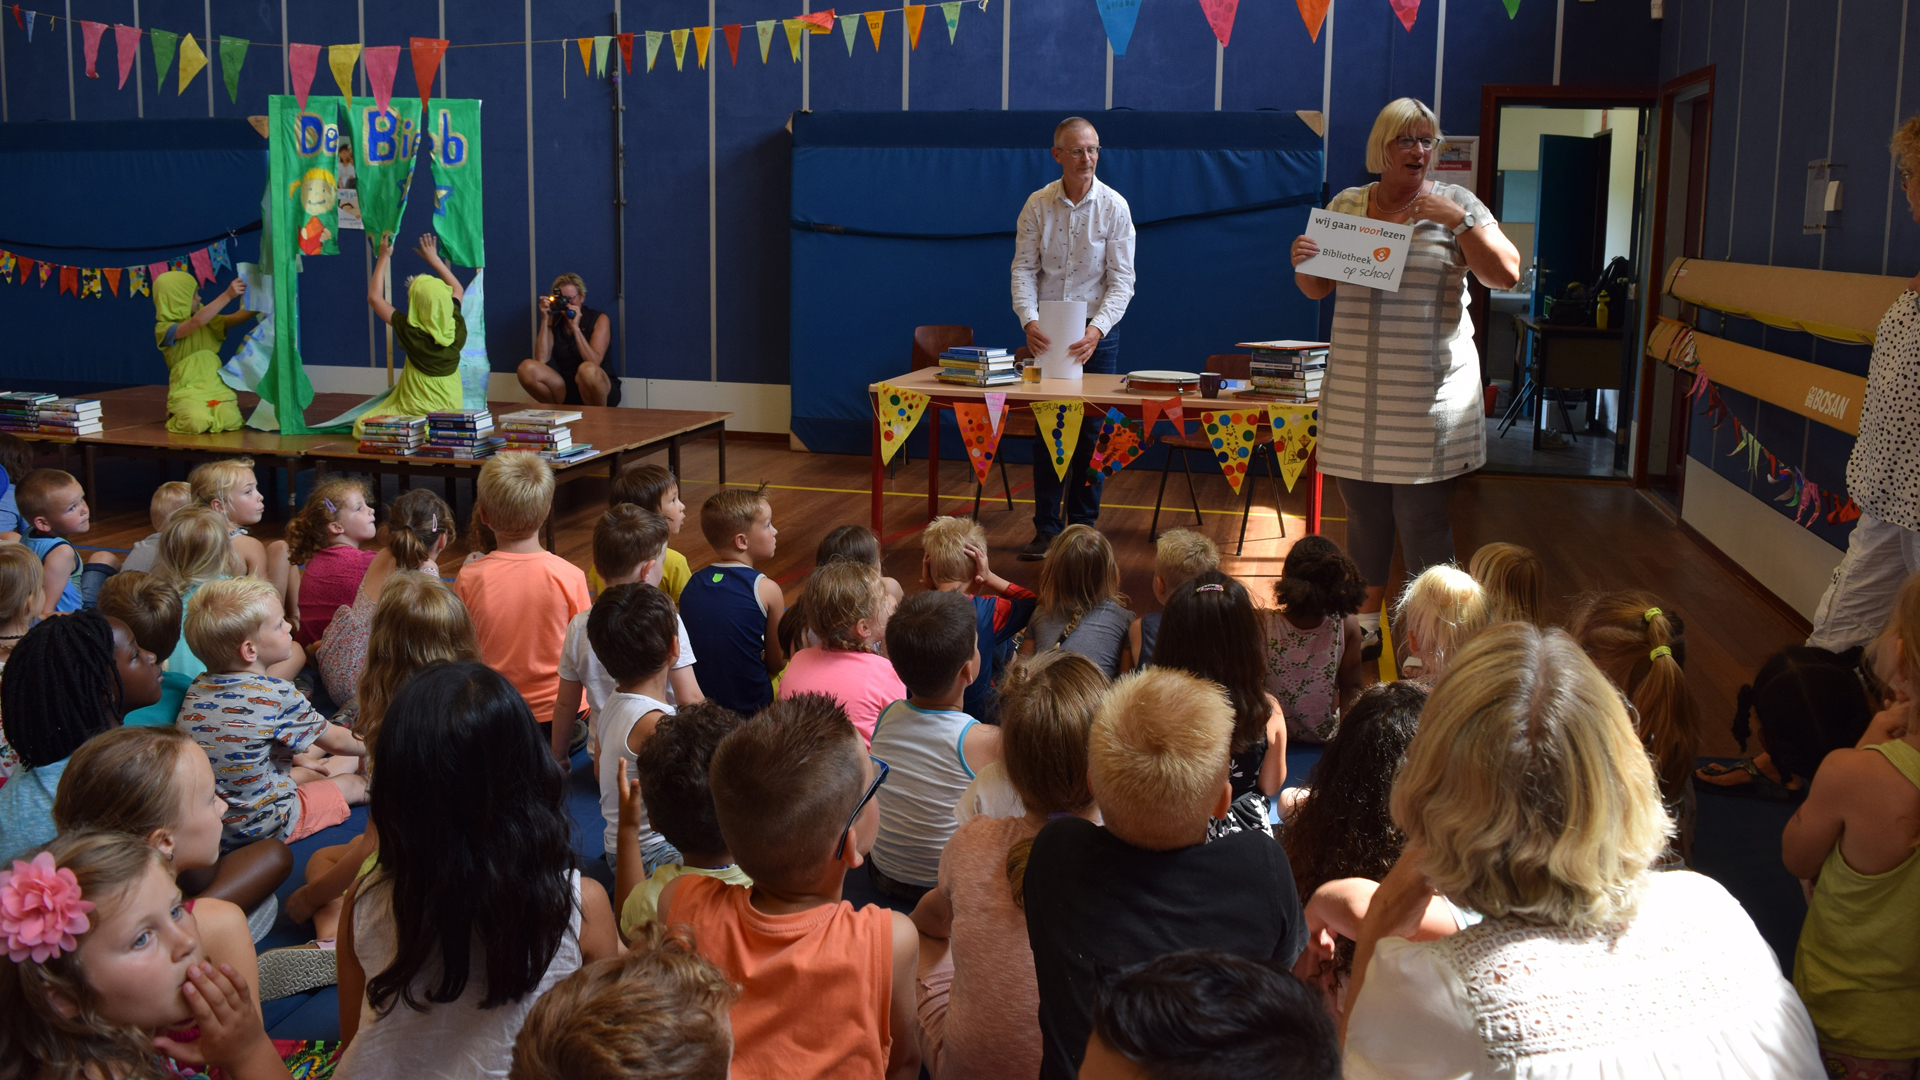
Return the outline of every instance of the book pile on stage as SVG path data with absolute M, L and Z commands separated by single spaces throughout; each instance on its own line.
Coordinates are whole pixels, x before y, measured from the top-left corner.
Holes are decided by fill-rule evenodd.
M 504 443 L 497 448 L 501 451 L 536 451 L 550 463 L 563 464 L 591 456 L 593 449 L 590 443 L 573 443 L 569 424 L 582 418 L 579 411 L 543 409 L 526 409 L 504 415 L 498 419 L 498 428 Z
M 494 422 L 489 410 L 485 408 L 427 413 L 427 441 L 417 452 L 418 456 L 462 460 L 480 459 L 490 456 L 505 444 L 505 440 L 493 434 Z
M 362 432 L 358 446 L 359 453 L 392 456 L 412 456 L 423 446 L 426 437 L 427 421 L 424 416 L 384 415 L 361 421 Z
M 50 393 L 30 392 L 0 393 L 0 430 L 18 433 L 70 438 L 103 432 L 102 403 L 97 399 L 62 397 Z
M 1288 404 L 1310 404 L 1319 401 L 1329 350 L 1328 343 L 1291 340 L 1239 343 L 1236 347 L 1248 350 L 1251 356 L 1249 372 L 1250 387 L 1237 393 L 1238 398 Z
M 1020 377 L 1012 354 L 1004 348 L 967 346 L 957 346 L 940 353 L 941 370 L 936 377 L 940 382 L 979 387 L 1003 385 L 1018 382 Z

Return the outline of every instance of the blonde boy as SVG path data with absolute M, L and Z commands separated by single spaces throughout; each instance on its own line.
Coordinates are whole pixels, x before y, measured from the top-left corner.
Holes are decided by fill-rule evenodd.
M 984 528 L 970 519 L 942 515 L 931 522 L 921 534 L 923 554 L 920 582 L 924 589 L 957 592 L 967 595 L 974 608 L 981 666 L 974 680 L 966 689 L 963 711 L 984 723 L 995 723 L 997 702 L 995 690 L 1013 653 L 1014 640 L 1026 627 L 1038 603 L 1036 594 L 995 574 L 986 560 L 987 544 Z
M 176 725 L 204 749 L 215 773 L 217 791 L 229 808 L 223 819 L 223 845 L 229 847 L 268 838 L 296 841 L 347 819 L 350 805 L 367 801 L 367 781 L 358 773 L 328 777 L 290 764 L 293 755 L 312 749 L 349 757 L 365 757 L 365 746 L 345 728 L 328 722 L 290 682 L 267 675 L 267 668 L 291 657 L 294 646 L 280 596 L 267 581 L 242 576 L 209 582 L 199 588 L 185 620 L 184 633 L 190 647 L 208 666 L 186 690 Z
M 20 479 L 16 499 L 20 516 L 28 531 L 20 539 L 43 562 L 45 616 L 91 608 L 103 582 L 117 572 L 120 562 L 118 554 L 96 550 L 82 559 L 69 539 L 90 531 L 90 511 L 81 484 L 69 473 L 54 469 L 36 469 Z
M 152 570 L 157 559 L 160 536 L 172 514 L 194 503 L 191 486 L 183 481 L 170 481 L 160 485 L 151 496 L 149 510 L 153 533 L 135 544 L 121 566 L 123 572 L 138 571 L 147 572 Z
M 1215 684 L 1178 670 L 1153 668 L 1119 678 L 1106 693 L 1089 739 L 1088 780 L 1105 825 L 1070 816 L 1049 822 L 1034 841 L 1024 882 L 1026 918 L 1039 988 L 1044 1080 L 1074 1076 L 1088 1042 L 1093 991 L 1103 971 L 1129 967 L 1172 952 L 1210 948 L 1289 969 L 1307 941 L 1305 924 L 1286 855 L 1266 832 L 1241 832 L 1207 844 L 1208 820 L 1227 815 L 1232 801 L 1228 770 L 1234 715 L 1228 696 Z
M 1152 589 L 1162 608 L 1135 619 L 1129 628 L 1128 637 L 1131 652 L 1142 669 L 1149 665 L 1167 600 L 1176 588 L 1193 580 L 1203 573 L 1219 568 L 1220 557 L 1216 544 L 1204 535 L 1185 529 L 1172 529 L 1162 534 L 1156 543 L 1155 566 Z
M 708 498 L 701 509 L 701 530 L 718 559 L 695 573 L 681 593 L 681 617 L 698 658 L 693 668 L 701 687 L 710 699 L 744 715 L 751 715 L 773 701 L 770 673 L 781 670 L 786 660 L 779 643 L 779 625 L 786 606 L 781 588 L 755 568 L 775 556 L 777 531 L 773 526 L 771 507 L 762 484 L 760 489 L 726 488 Z
M 453 587 L 470 612 L 484 661 L 511 681 L 526 700 L 538 722 L 552 722 L 560 679 L 559 667 L 569 621 L 592 606 L 584 573 L 577 566 L 542 548 L 538 534 L 550 513 L 555 480 L 549 467 L 537 454 L 509 451 L 486 460 L 477 483 L 476 520 L 491 528 L 498 544 L 495 551 L 471 557 L 458 574 Z M 562 717 L 560 724 L 571 736 L 572 717 Z
M 234 552 L 244 563 L 248 574 L 268 580 L 283 598 L 287 595 L 291 566 L 287 544 L 279 539 L 268 544 L 246 534 L 246 527 L 259 523 L 263 518 L 266 504 L 264 494 L 260 491 L 251 458 L 241 457 L 205 463 L 192 470 L 187 481 L 194 499 L 224 515 L 234 529 L 231 541 Z

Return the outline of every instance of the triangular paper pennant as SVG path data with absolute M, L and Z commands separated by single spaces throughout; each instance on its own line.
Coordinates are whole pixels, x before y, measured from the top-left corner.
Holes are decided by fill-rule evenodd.
M 180 43 L 178 57 L 178 94 L 182 94 L 191 81 L 206 66 L 208 58 L 190 31 Z
M 1084 402 L 1078 399 L 1037 402 L 1031 403 L 1031 409 L 1057 475 L 1064 482 L 1081 431 Z
M 865 12 L 865 18 L 876 52 L 879 52 L 883 30 L 885 14 L 884 10 Z
M 329 46 L 328 63 L 345 105 L 351 107 L 353 100 L 352 85 L 354 68 L 360 57 L 362 46 L 356 43 Z
M 581 58 L 583 74 L 591 74 L 591 65 L 593 45 L 593 36 L 583 36 L 575 39 Z
M 190 259 L 185 257 L 177 257 L 169 261 L 168 269 L 173 271 L 188 272 L 191 268 Z
M 83 298 L 99 298 L 103 295 L 101 271 L 96 268 L 85 268 L 80 271 L 78 295 Z
M 369 88 L 377 108 L 382 111 L 390 111 L 390 101 L 398 67 L 400 46 L 377 46 L 364 49 L 362 56 Z
M 119 24 L 114 24 L 118 70 L 118 87 L 123 89 L 132 69 L 137 53 L 141 31 L 136 27 Z
M 99 78 L 96 68 L 99 44 L 106 27 L 103 23 L 80 20 L 79 23 L 83 33 L 83 51 L 85 76 L 89 78 Z
M 888 463 L 920 420 L 929 402 L 927 395 L 911 390 L 896 387 L 886 383 L 879 383 L 875 395 L 876 418 L 880 425 L 882 462 Z
M 1141 399 L 1142 419 L 1142 434 L 1149 439 L 1153 436 L 1156 421 L 1163 417 L 1171 422 L 1177 433 L 1184 433 L 1182 409 L 1182 398 L 1177 395 L 1168 399 L 1160 400 Z
M 985 405 L 992 427 L 999 429 L 1001 425 L 1001 419 L 1005 411 L 1007 395 L 1003 392 L 988 392 L 983 395 Z
M 738 48 L 741 30 L 741 24 L 727 24 L 722 27 L 722 32 L 727 44 L 732 65 L 737 67 Z
M 1516 18 L 1518 9 L 1520 5 L 1520 0 L 1503 0 L 1503 3 L 1509 16 L 1510 20 Z
M 170 268 L 169 264 L 165 262 L 156 262 L 147 266 L 147 273 L 150 279 L 157 280 L 158 277 L 167 272 Z
M 57 264 L 42 261 L 38 267 L 39 287 L 44 288 L 58 268 Z
M 319 45 L 293 43 L 288 46 L 288 64 L 292 90 L 299 108 L 305 110 L 317 69 L 319 53 Z
M 663 32 L 655 31 L 645 31 L 646 43 L 646 71 L 651 72 L 653 68 L 662 42 L 665 36 Z
M 1200 0 L 1200 5 L 1216 38 L 1223 47 L 1229 45 L 1239 0 Z
M 233 270 L 228 248 L 229 241 L 221 240 L 209 246 L 209 251 L 212 270 L 216 273 L 223 269 Z
M 101 269 L 101 273 L 104 277 L 113 295 L 117 297 L 119 293 L 119 285 L 124 269 L 117 267 L 107 267 Z
M 1274 448 L 1284 483 L 1290 493 L 1313 453 L 1317 442 L 1317 408 L 1312 406 L 1269 404 L 1267 411 L 1274 442 Z
M 17 26 L 24 28 L 24 24 L 22 20 L 22 11 L 21 4 L 15 4 L 11 5 L 11 11 Z
M 946 26 L 948 30 L 950 45 L 954 42 L 961 9 L 961 0 L 946 0 L 941 6 Z
M 34 27 L 37 17 L 37 11 L 28 9 L 25 13 L 26 20 L 25 25 L 27 42 L 31 45 L 33 38 Z M 16 5 L 16 19 L 18 16 L 18 8 Z
M 631 74 L 632 54 L 635 34 L 631 32 L 624 32 L 616 35 L 625 73 Z
M 834 8 L 828 8 L 821 11 L 809 13 L 798 17 L 798 21 L 808 26 L 811 32 L 817 34 L 831 33 L 836 17 Z
M 1201 415 L 1203 435 L 1208 439 L 1211 451 L 1234 492 L 1238 494 L 1247 475 L 1263 414 L 1263 409 L 1216 411 L 1203 411 Z
M 594 74 L 596 78 L 605 78 L 608 55 L 611 49 L 613 39 L 611 35 L 598 35 L 593 38 L 594 56 Z
M 849 57 L 853 54 L 853 50 L 859 19 L 858 15 L 848 14 L 839 18 Z
M 0 250 L 0 280 L 11 282 L 16 266 L 16 261 L 13 254 L 4 250 Z
M 689 30 L 684 28 L 671 31 L 670 35 L 673 47 L 676 71 L 683 70 L 683 66 L 687 43 L 689 36 Z
M 220 39 L 219 50 L 223 80 L 229 93 L 230 102 L 237 102 L 237 90 L 239 77 L 246 58 L 250 40 L 224 36 Z
M 203 248 L 190 252 L 189 259 L 196 281 L 203 283 L 212 282 L 215 277 L 211 264 L 210 256 L 207 250 Z
M 793 62 L 798 62 L 800 57 L 800 43 L 801 35 L 808 30 L 808 24 L 796 19 L 784 19 L 783 25 L 789 45 Z
M 126 271 L 129 285 L 129 296 L 136 294 L 150 296 L 150 281 L 147 269 L 140 267 L 127 267 Z
M 1296 5 L 1310 36 L 1310 40 L 1316 43 L 1332 0 L 1296 0 Z M 1518 0 L 1506 0 L 1510 4 L 1515 4 Z
M 71 293 L 77 296 L 79 287 L 78 282 L 79 272 L 78 268 L 69 266 L 60 266 L 59 271 L 59 292 L 63 295 Z
M 979 483 L 984 484 L 996 455 L 1001 434 L 996 418 L 992 416 L 984 403 L 957 400 L 953 406 L 968 460 Z
M 1407 31 L 1411 32 L 1417 18 L 1420 0 L 1389 0 L 1392 9 Z
M 28 283 L 34 271 L 36 260 L 25 256 L 16 256 L 18 267 L 18 284 L 24 285 Z
M 179 36 L 173 32 L 156 29 L 148 30 L 154 58 L 154 65 L 156 73 L 156 87 L 164 85 L 164 80 L 176 53 Z
M 1123 57 L 1137 21 L 1141 0 L 1095 0 L 1106 35 L 1116 57 Z
M 711 41 L 712 27 L 694 27 L 692 32 L 696 49 L 697 62 L 700 69 L 705 70 Z
M 428 113 L 434 80 L 450 42 L 446 39 L 410 37 L 408 49 L 414 71 L 423 114 Z
M 926 4 L 906 4 L 903 8 L 904 18 L 909 38 L 910 48 L 916 50 L 924 18 Z
M 756 23 L 756 28 L 763 64 L 768 62 L 772 36 L 778 20 L 761 20 Z
M 1110 477 L 1133 462 L 1144 452 L 1145 442 L 1143 432 L 1137 423 L 1124 415 L 1117 408 L 1109 407 L 1099 432 L 1090 467 L 1098 470 L 1102 477 Z

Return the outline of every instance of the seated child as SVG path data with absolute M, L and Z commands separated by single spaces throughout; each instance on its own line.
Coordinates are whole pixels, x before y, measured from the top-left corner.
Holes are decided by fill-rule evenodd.
M 575 565 L 541 547 L 540 531 L 551 511 L 554 483 L 550 467 L 536 453 L 498 453 L 485 462 L 476 485 L 475 520 L 491 528 L 499 546 L 492 552 L 471 556 L 459 572 L 453 587 L 470 612 L 484 660 L 520 689 L 539 724 L 550 723 L 559 686 L 559 663 L 569 621 L 592 605 L 584 574 Z M 562 725 L 570 728 L 572 718 L 563 718 Z
M 364 745 L 345 728 L 331 724 L 315 710 L 292 683 L 267 674 L 269 666 L 284 661 L 294 647 L 278 593 L 268 583 L 251 577 L 216 580 L 201 587 L 185 620 L 184 635 L 208 666 L 188 688 L 176 725 L 202 746 L 214 768 L 219 792 L 230 808 L 223 822 L 223 847 L 231 848 L 269 837 L 293 842 L 347 820 L 350 806 L 366 802 L 367 780 L 360 774 L 328 776 L 291 766 L 290 757 L 315 746 L 329 753 L 357 757 L 365 755 Z
M 1392 630 L 1405 656 L 1400 666 L 1405 678 L 1416 679 L 1431 688 L 1445 671 L 1447 661 L 1476 634 L 1493 622 L 1486 592 L 1469 574 L 1445 563 L 1428 568 L 1406 586 L 1394 608 Z
M 223 315 L 224 308 L 245 295 L 245 281 L 237 277 L 205 306 L 199 301 L 199 279 L 184 270 L 169 270 L 154 277 L 151 282 L 155 316 L 154 339 L 169 369 L 166 430 L 181 434 L 217 433 L 238 430 L 243 424 L 235 393 L 221 379 L 219 350 L 231 327 L 257 317 L 258 313 L 242 309 Z
M 1261 621 L 1244 586 L 1219 570 L 1210 570 L 1172 591 L 1162 626 L 1168 633 L 1158 642 L 1155 666 L 1184 670 L 1225 688 L 1234 712 L 1234 730 L 1230 745 L 1229 781 L 1233 795 L 1232 813 L 1209 824 L 1212 839 L 1244 829 L 1271 833 L 1270 802 L 1280 791 L 1286 776 L 1287 722 L 1278 703 L 1265 689 Z
M 1266 613 L 1266 685 L 1284 711 L 1290 739 L 1308 745 L 1330 742 L 1337 730 L 1343 711 L 1363 686 L 1362 633 L 1354 613 L 1366 597 L 1366 584 L 1357 566 L 1338 546 L 1318 535 L 1306 536 L 1292 544 L 1274 588 L 1275 610 Z
M 923 553 L 920 585 L 925 589 L 957 592 L 968 597 L 975 611 L 981 667 L 965 694 L 964 711 L 982 722 L 993 723 L 996 716 L 995 689 L 1013 655 L 1017 636 L 1025 629 L 1037 605 L 1037 595 L 995 574 L 987 562 L 987 542 L 984 529 L 975 521 L 944 515 L 931 522 L 921 534 Z
M 649 462 L 635 462 L 622 467 L 612 479 L 610 486 L 610 509 L 628 504 L 658 515 L 668 521 L 669 537 L 680 533 L 685 522 L 686 508 L 681 498 L 677 480 L 666 466 Z M 684 555 L 668 546 L 661 561 L 659 587 L 678 603 L 680 593 L 692 574 Z M 595 569 L 589 571 L 589 589 L 596 595 L 608 584 Z M 690 664 L 690 656 L 683 658 Z
M 781 676 L 780 696 L 784 698 L 806 693 L 823 693 L 838 701 L 865 741 L 871 741 L 879 713 L 908 693 L 887 657 L 880 653 L 893 607 L 877 570 L 867 564 L 839 559 L 818 568 L 808 578 L 805 608 L 810 627 L 820 643 L 795 653 Z
M 155 573 L 178 592 L 182 606 L 182 626 L 190 618 L 197 593 L 204 584 L 246 573 L 242 560 L 232 551 L 229 521 L 220 513 L 206 506 L 193 506 L 175 513 L 164 528 Z M 173 654 L 166 659 L 166 670 L 192 678 L 207 669 L 203 659 L 194 651 L 191 640 L 183 632 Z M 304 651 L 295 643 L 286 660 L 270 667 L 268 673 L 279 679 L 293 680 L 305 666 Z
M 1539 556 L 1530 549 L 1510 543 L 1494 542 L 1483 545 L 1475 551 L 1468 565 L 1468 573 L 1487 590 L 1492 622 L 1521 621 L 1540 624 L 1544 617 L 1544 570 Z
M 168 481 L 156 488 L 148 506 L 153 532 L 135 544 L 121 565 L 122 572 L 134 571 L 151 572 L 158 558 L 160 534 L 174 513 L 194 503 L 191 486 L 183 481 Z
M 670 882 L 683 875 L 709 876 L 734 885 L 749 886 L 753 883 L 735 863 L 719 830 L 708 775 L 712 755 L 721 740 L 741 723 L 741 717 L 712 702 L 700 702 L 661 718 L 636 758 L 637 781 L 622 780 L 615 899 L 622 939 L 632 942 L 642 938 L 654 919 L 658 897 Z M 680 861 L 661 864 L 648 873 L 641 853 L 639 830 L 643 817 L 680 855 Z
M 228 962 L 215 966 L 208 935 L 196 917 L 197 901 L 185 901 L 162 854 L 142 839 L 120 833 L 86 830 L 63 835 L 26 863 L 0 871 L 0 904 L 12 911 L 38 905 L 46 915 L 0 928 L 0 995 L 0 1047 L 11 1067 L 59 1063 L 32 1075 L 146 1077 L 178 1074 L 167 1058 L 239 1080 L 286 1080 L 289 1074 L 268 1037 L 245 976 Z M 130 942 L 144 946 L 134 956 Z
M 12 541 L 0 541 L 0 671 L 24 636 L 41 618 L 43 591 L 43 567 L 39 559 L 22 544 Z M 13 774 L 19 766 L 18 756 L 0 733 L 0 788 Z
M 130 628 L 139 646 L 157 657 L 172 657 L 179 643 L 182 626 L 182 605 L 178 591 L 162 578 L 150 573 L 124 570 L 106 582 L 98 598 L 98 609 L 102 614 L 121 621 Z M 153 704 L 127 713 L 122 722 L 129 726 L 173 727 L 192 677 L 165 669 L 162 664 L 160 699 Z
M 17 504 L 17 487 L 21 480 L 33 470 L 34 452 L 31 444 L 10 432 L 0 432 L 0 479 L 4 480 L 5 490 L 0 492 L 0 534 L 14 534 L 7 539 L 17 539 L 28 531 L 29 525 L 20 515 Z
M 1170 529 L 1160 535 L 1156 543 L 1152 588 L 1156 601 L 1164 607 L 1171 592 L 1206 571 L 1218 569 L 1220 559 L 1218 549 L 1210 538 L 1188 529 Z M 1151 665 L 1164 610 L 1146 613 L 1135 619 L 1128 629 L 1128 642 L 1137 667 Z
M 1230 701 L 1216 686 L 1183 671 L 1151 668 L 1116 680 L 1103 701 L 1090 736 L 1088 780 L 1106 825 L 1071 817 L 1050 821 L 1034 840 L 1024 879 L 1025 908 L 1039 991 L 1044 1079 L 1071 1078 L 1079 1067 L 1091 1028 L 1092 996 L 1100 971 L 1136 964 L 1182 949 L 1206 948 L 1289 967 L 1306 944 L 1306 928 L 1285 853 L 1269 834 L 1247 830 L 1207 843 L 1209 819 L 1226 816 L 1232 803 L 1228 772 L 1234 717 Z
M 1283 971 L 1226 953 L 1195 950 L 1168 954 L 1125 971 L 1102 983 L 1095 993 L 1090 1040 L 1078 1075 L 1084 1080 L 1154 1080 L 1191 1077 L 1284 1077 L 1288 1080 L 1338 1080 L 1342 1075 L 1340 1048 L 1333 1021 L 1307 987 Z
M 662 590 L 646 584 L 615 585 L 602 593 L 590 612 L 587 635 L 595 653 L 602 658 L 616 688 L 593 719 L 592 732 L 603 819 L 603 856 L 610 870 L 615 868 L 621 808 L 621 777 L 633 779 L 633 762 L 661 719 L 673 713 L 675 707 L 663 701 L 669 671 L 678 649 L 673 603 Z M 645 874 L 665 862 L 678 861 L 680 853 L 654 830 L 643 812 L 637 823 L 637 835 Z
M 292 564 L 290 608 L 298 612 L 296 641 L 309 648 L 320 640 L 339 607 L 352 604 L 369 566 L 380 552 L 360 546 L 373 541 L 378 532 L 367 486 L 357 478 L 338 476 L 323 480 L 315 487 L 301 511 L 287 526 L 288 557 Z
M 21 764 L 0 792 L 0 868 L 54 838 L 52 809 L 62 775 L 75 751 L 94 735 L 118 726 L 124 713 L 153 703 L 160 695 L 159 667 L 151 654 L 140 648 L 127 625 L 90 611 L 39 622 L 15 647 L 5 671 L 0 673 L 0 727 Z
M 1126 597 L 1120 590 L 1119 569 L 1111 547 L 1104 535 L 1087 525 L 1070 525 L 1053 539 L 1043 565 L 1038 587 L 1039 603 L 1020 650 L 1027 656 L 1062 648 L 1088 656 L 1109 678 L 1133 666 L 1127 632 L 1133 621 L 1133 613 L 1125 607 Z
M 1920 885 L 1920 729 L 1911 699 L 1902 699 L 1876 716 L 1856 748 L 1834 750 L 1818 767 L 1803 805 L 1786 826 L 1781 845 L 1787 871 L 1814 883 L 1793 966 L 1793 982 L 1811 1018 L 1831 1076 L 1898 1076 L 1920 1056 L 1920 1031 L 1912 1020 L 1920 1008 L 1920 937 L 1913 933 L 1914 900 Z M 1908 686 L 1920 671 L 1920 575 L 1903 585 L 1891 620 L 1897 642 L 1891 675 Z
M 288 594 L 291 569 L 287 544 L 283 539 L 266 544 L 247 534 L 247 527 L 258 524 L 265 515 L 266 500 L 258 485 L 251 458 L 241 457 L 210 462 L 197 466 L 189 475 L 189 483 L 196 501 L 223 515 L 229 523 L 233 552 L 245 567 L 244 572 L 271 582 L 284 599 Z
M 644 930 L 628 954 L 587 964 L 543 995 L 528 1015 L 514 1046 L 509 1080 L 631 1080 L 643 1077 L 671 1077 L 675 1080 L 727 1080 L 734 1047 L 727 1012 L 738 992 L 713 965 L 700 956 L 683 930 Z
M 755 569 L 756 564 L 772 559 L 777 537 L 770 504 L 762 490 L 726 488 L 707 499 L 702 508 L 701 530 L 718 558 L 689 580 L 681 595 L 681 615 L 697 655 L 694 671 L 706 696 L 743 715 L 753 714 L 774 700 L 770 675 L 786 666 L 778 634 L 785 601 L 779 585 Z
M 669 533 L 666 518 L 630 504 L 617 504 L 596 523 L 593 538 L 593 557 L 603 582 L 601 589 L 623 584 L 648 584 L 661 588 L 662 555 Z M 579 715 L 583 702 L 590 715 L 597 715 L 616 688 L 614 680 L 594 652 L 587 632 L 590 611 L 575 615 L 568 624 L 560 660 L 555 716 L 565 718 Z M 704 699 L 693 673 L 694 655 L 683 624 L 675 614 L 676 632 L 679 647 L 662 701 L 677 706 L 696 703 Z M 554 724 L 551 748 L 564 769 L 570 769 L 571 724 Z
M 957 592 L 920 592 L 903 604 L 886 629 L 889 658 L 909 697 L 886 706 L 874 731 L 871 754 L 891 766 L 891 781 L 878 795 L 881 825 L 867 866 L 874 885 L 882 894 L 906 903 L 915 903 L 936 884 L 941 853 L 957 825 L 952 810 L 975 776 L 975 769 L 1001 760 L 1001 731 L 981 724 L 962 710 L 965 689 L 973 683 L 981 663 L 973 605 Z
M 101 584 L 119 569 L 119 555 L 104 551 L 94 551 L 82 558 L 70 539 L 90 531 L 90 510 L 80 483 L 69 474 L 58 469 L 37 469 L 24 476 L 16 492 L 20 515 L 29 528 L 20 540 L 42 560 L 44 571 L 44 615 L 72 612 L 92 607 Z
M 890 600 L 897 605 L 904 597 L 904 592 L 898 581 L 885 575 L 881 546 L 878 536 L 865 525 L 848 524 L 835 527 L 822 540 L 816 549 L 815 567 L 826 565 L 836 559 L 848 560 L 869 565 L 882 575 L 882 583 Z
M 1013 817 L 974 816 L 956 830 L 940 856 L 939 883 L 915 908 L 911 917 L 923 936 L 917 983 L 922 1048 L 930 1073 L 944 1080 L 1038 1075 L 1041 1059 L 1037 989 L 1022 903 L 1024 874 L 1034 835 L 1053 817 L 1094 815 L 1093 797 L 1087 785 L 1087 746 L 1090 727 L 1108 683 L 1092 662 L 1074 653 L 1056 651 L 1010 667 L 1001 694 L 1001 729 L 1005 772 L 1024 809 Z
M 402 571 L 418 571 L 440 578 L 436 560 L 457 535 L 453 514 L 443 499 L 429 489 L 416 487 L 402 493 L 388 508 L 386 547 L 371 560 L 350 606 L 336 610 L 313 654 L 330 697 L 336 704 L 355 701 L 357 685 L 366 666 L 370 624 L 384 586 L 391 574 Z
M 1759 752 L 1731 766 L 1713 762 L 1694 771 L 1695 781 L 1726 793 L 1780 801 L 1797 801 L 1825 757 L 1834 750 L 1856 746 L 1875 712 L 1860 675 L 1861 647 L 1838 653 L 1814 647 L 1790 646 L 1768 659 L 1750 683 L 1738 689 L 1732 734 L 1744 750 L 1750 737 L 1758 740 Z
M 658 899 L 658 922 L 691 928 L 698 948 L 742 992 L 729 1013 L 736 1047 L 731 1073 L 734 1080 L 765 1080 L 801 1076 L 913 1076 L 918 1064 L 913 985 L 919 938 L 908 915 L 873 904 L 857 910 L 841 897 L 846 874 L 862 865 L 878 823 L 868 805 L 888 773 L 869 756 L 841 708 L 825 695 L 812 694 L 779 700 L 726 735 L 714 754 L 709 779 L 722 836 L 754 886 L 745 890 L 713 878 L 689 875 L 671 881 Z

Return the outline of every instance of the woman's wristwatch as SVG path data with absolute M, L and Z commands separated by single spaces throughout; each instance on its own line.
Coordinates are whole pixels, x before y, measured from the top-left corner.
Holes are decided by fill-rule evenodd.
M 1464 214 L 1462 222 L 1451 230 L 1452 234 L 1457 237 L 1478 226 L 1486 223 L 1478 213 L 1468 209 Z

